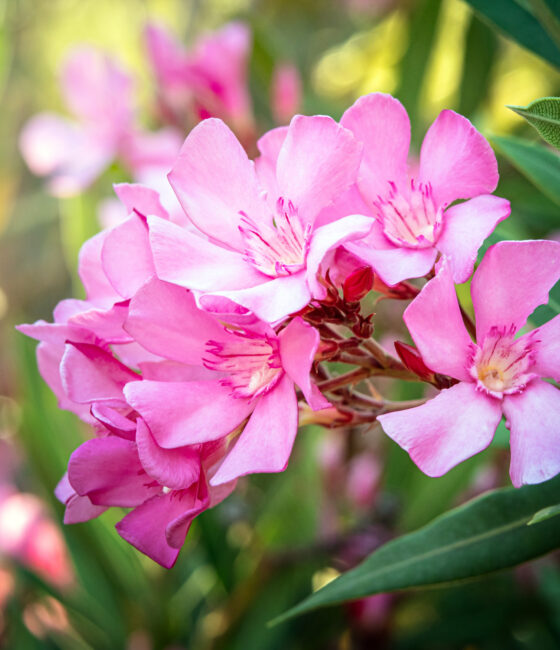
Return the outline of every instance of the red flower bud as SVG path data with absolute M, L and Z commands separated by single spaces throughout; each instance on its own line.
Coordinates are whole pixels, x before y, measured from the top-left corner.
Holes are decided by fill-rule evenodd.
M 358 268 L 354 271 L 344 280 L 343 287 L 343 293 L 344 299 L 348 302 L 358 302 L 370 291 L 373 285 L 374 277 L 372 269 L 368 266 Z
M 407 282 L 402 282 L 393 286 L 386 285 L 377 274 L 375 274 L 373 284 L 373 290 L 384 295 L 387 298 L 403 300 L 413 299 L 419 292 L 418 288 Z
M 406 367 L 424 380 L 433 381 L 434 377 L 434 372 L 426 366 L 419 352 L 415 347 L 399 341 L 395 341 L 394 346 L 401 360 Z

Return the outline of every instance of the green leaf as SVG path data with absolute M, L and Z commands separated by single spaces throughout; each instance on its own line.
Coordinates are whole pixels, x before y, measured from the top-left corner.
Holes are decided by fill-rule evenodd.
M 555 147 L 560 149 L 560 97 L 545 97 L 534 101 L 526 107 L 512 106 L 507 106 L 513 111 L 526 119 L 539 133 L 544 140 Z
M 385 592 L 438 585 L 479 576 L 522 563 L 544 554 L 558 547 L 560 539 L 560 518 L 552 518 L 530 526 L 526 525 L 535 513 L 543 508 L 558 503 L 560 496 L 560 476 L 543 484 L 516 489 L 506 488 L 485 494 L 439 517 L 423 528 L 385 544 L 358 566 L 339 577 L 275 620 L 276 623 L 314 609 Z
M 465 0 L 481 17 L 489 21 L 507 36 L 560 68 L 560 49 L 545 28 L 530 11 L 514 0 Z
M 542 509 L 535 513 L 526 525 L 533 525 L 539 523 L 555 516 L 560 515 L 560 504 L 556 504 Z
M 531 143 L 518 137 L 493 136 L 491 140 L 492 145 L 503 155 L 524 175 L 538 188 L 552 200 L 560 206 L 560 156 L 553 151 L 541 145 Z

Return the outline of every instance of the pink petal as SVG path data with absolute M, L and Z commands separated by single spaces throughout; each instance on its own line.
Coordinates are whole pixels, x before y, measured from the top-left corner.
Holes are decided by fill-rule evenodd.
M 245 428 L 210 482 L 213 486 L 228 482 L 241 476 L 253 473 L 283 471 L 287 465 L 297 431 L 298 417 L 297 401 L 292 380 L 285 374 L 271 392 L 261 398 Z
M 181 204 L 189 217 L 199 230 L 216 240 L 236 249 L 243 250 L 244 243 L 238 228 L 242 211 L 255 220 L 267 207 L 261 198 L 253 165 L 234 135 L 222 121 L 217 119 L 207 119 L 195 127 L 190 133 L 169 176 L 169 180 Z
M 403 317 L 414 341 L 419 350 L 426 365 L 435 372 L 446 374 L 463 381 L 472 381 L 468 370 L 469 356 L 473 344 L 464 326 L 450 270 L 448 264 L 443 264 L 436 276 L 425 285 L 420 293 L 405 310 Z
M 259 182 L 267 191 L 267 199 L 272 210 L 274 210 L 276 205 L 277 200 L 280 196 L 276 174 L 277 161 L 279 154 L 288 132 L 288 127 L 278 127 L 265 133 L 256 143 L 261 155 L 255 159 L 255 167 Z
M 108 307 L 122 299 L 120 295 L 116 292 L 106 276 L 101 261 L 101 254 L 105 239 L 108 235 L 108 231 L 103 231 L 86 241 L 82 246 L 79 253 L 78 272 L 86 292 L 87 299 L 97 306 L 104 306 Z
M 344 114 L 341 119 L 341 124 L 352 132 L 357 139 L 364 144 L 364 150 L 358 184 L 363 195 L 370 201 L 387 194 L 389 180 L 399 185 L 407 177 L 407 161 L 410 142 L 410 123 L 406 110 L 399 101 L 389 95 L 381 93 L 372 93 L 358 99 Z
M 560 390 L 543 380 L 533 380 L 522 393 L 505 396 L 503 404 L 504 413 L 511 432 L 510 440 L 511 454 L 510 476 L 514 486 L 519 487 L 524 484 L 533 484 L 542 482 L 551 478 L 560 472 Z
M 119 303 L 115 303 L 110 309 L 90 309 L 77 314 L 71 317 L 68 322 L 69 326 L 76 328 L 81 328 L 85 331 L 91 334 L 90 340 L 84 335 L 79 337 L 73 336 L 67 336 L 66 338 L 74 342 L 95 343 L 102 341 L 108 343 L 118 343 L 123 344 L 132 341 L 131 336 L 124 331 L 123 326 L 128 313 L 128 301 L 124 301 Z
M 122 391 L 126 383 L 140 379 L 137 375 L 107 352 L 94 345 L 77 343 L 71 343 L 66 346 L 66 350 L 62 359 L 60 369 L 63 386 L 69 398 L 78 403 L 91 403 L 97 401 L 102 401 L 118 406 L 124 401 Z
M 348 215 L 371 215 L 371 210 L 366 203 L 356 184 L 355 184 L 335 199 L 334 203 L 321 210 L 314 224 L 316 228 L 328 224 Z M 372 224 L 378 223 L 372 218 Z
M 540 342 L 535 346 L 536 352 L 535 366 L 531 369 L 542 377 L 553 378 L 555 381 L 560 382 L 560 315 L 558 315 L 535 331 L 528 335 Z
M 417 249 L 393 247 L 378 249 L 370 247 L 367 237 L 363 242 L 346 244 L 345 248 L 354 255 L 370 265 L 386 284 L 390 286 L 411 278 L 423 277 L 432 269 L 437 255 L 436 248 L 429 248 Z
M 490 247 L 474 275 L 471 286 L 471 291 L 476 318 L 477 341 L 481 342 L 491 327 L 505 328 L 514 327 L 516 332 L 522 327 L 532 312 L 540 305 L 548 302 L 548 293 L 560 277 L 560 243 L 553 241 L 502 241 Z
M 502 415 L 501 402 L 478 391 L 473 383 L 460 383 L 443 391 L 433 399 L 421 406 L 414 408 L 382 415 L 378 418 L 388 436 L 409 453 L 411 458 L 422 471 L 429 476 L 440 477 L 456 465 L 486 448 L 491 441 Z
M 116 436 L 92 439 L 84 443 L 74 451 L 69 460 L 68 471 L 69 482 L 79 495 L 88 497 L 94 505 L 130 507 L 136 506 L 160 491 L 161 485 L 153 485 L 141 466 L 135 443 Z
M 200 461 L 200 455 L 195 447 L 184 447 L 176 449 L 164 449 L 157 444 L 144 421 L 139 419 L 137 425 L 136 441 L 140 461 L 145 471 L 161 485 L 175 489 L 187 488 L 199 479 L 201 466 Z
M 159 278 L 188 288 L 204 291 L 235 289 L 253 286 L 261 282 L 267 277 L 257 271 L 246 261 L 241 253 L 227 249 L 203 239 L 173 223 L 157 218 L 148 218 L 150 233 L 150 242 L 157 274 Z
M 171 568 L 177 559 L 180 547 L 184 541 L 190 524 L 193 518 L 207 506 L 207 502 L 197 499 L 192 490 L 174 491 L 153 497 L 137 507 L 116 524 L 116 528 L 119 534 L 136 548 L 164 567 Z M 168 527 L 179 519 L 182 525 L 181 536 L 177 530 L 173 540 L 177 546 L 171 546 L 166 535 Z
M 103 244 L 101 255 L 103 269 L 107 278 L 118 293 L 124 298 L 131 298 L 145 282 L 155 274 L 155 269 L 149 244 L 148 229 L 144 219 L 135 214 L 133 214 L 108 232 Z
M 183 140 L 182 136 L 176 129 L 166 128 L 154 132 L 130 131 L 120 144 L 120 155 L 131 170 L 135 178 L 148 168 L 161 168 L 162 175 L 167 174 L 171 169 L 180 151 Z
M 299 311 L 306 306 L 311 298 L 311 293 L 307 284 L 305 271 L 301 271 L 294 274 L 273 279 L 253 287 L 236 291 L 213 291 L 212 295 L 225 297 L 251 311 L 265 322 L 272 323 L 276 322 L 291 314 Z
M 192 294 L 183 288 L 166 283 L 154 278 L 140 289 L 132 299 L 130 303 L 128 319 L 125 326 L 127 330 L 138 343 L 151 352 L 164 358 L 188 364 L 201 365 L 206 351 L 207 340 L 220 340 L 224 335 L 224 329 L 216 318 L 197 308 Z
M 74 195 L 90 185 L 110 162 L 115 154 L 115 148 L 112 143 L 98 137 L 82 127 L 54 114 L 42 113 L 32 118 L 25 126 L 20 136 L 20 149 L 25 160 L 32 172 L 40 176 L 50 176 L 49 189 L 52 194 L 62 197 Z
M 507 200 L 491 195 L 483 195 L 453 206 L 445 212 L 443 220 L 443 229 L 439 238 L 436 243 L 437 249 L 450 258 L 454 281 L 459 284 L 466 281 L 473 271 L 479 249 L 483 242 L 493 231 L 497 224 L 510 215 L 510 204 Z
M 277 178 L 280 193 L 284 199 L 292 201 L 303 221 L 312 223 L 322 208 L 330 204 L 355 182 L 360 161 L 362 148 L 349 131 L 327 116 L 295 116 L 292 120 L 284 143 L 279 154 L 277 164 Z
M 472 125 L 466 118 L 450 110 L 443 110 L 432 124 L 426 135 L 421 148 L 419 179 L 422 183 L 431 184 L 436 202 L 440 206 L 447 205 L 457 199 L 468 199 L 479 195 L 493 193 L 498 181 L 498 170 L 495 156 L 488 142 Z
M 299 111 L 302 99 L 302 82 L 298 69 L 295 65 L 287 63 L 282 63 L 275 66 L 272 79 L 271 98 L 271 105 L 274 118 L 277 123 L 282 124 L 289 122 L 292 116 Z
M 104 132 L 119 133 L 128 127 L 132 120 L 132 80 L 120 66 L 101 51 L 89 46 L 79 46 L 70 52 L 62 71 L 62 89 L 68 106 L 74 114 Z
M 317 228 L 313 233 L 307 258 L 307 282 L 312 291 L 314 297 L 324 297 L 324 287 L 317 281 L 317 274 L 321 264 L 327 252 L 347 242 L 362 238 L 369 233 L 374 222 L 370 217 L 359 215 L 351 215 Z
M 132 419 L 122 414 L 122 408 L 119 410 L 103 403 L 94 403 L 91 407 L 91 414 L 97 420 L 107 429 L 113 434 L 129 440 L 134 441 L 136 434 L 136 421 L 135 414 L 130 414 Z
M 219 381 L 163 382 L 146 380 L 128 384 L 124 390 L 127 401 L 145 420 L 158 444 L 166 449 L 185 446 L 215 440 L 228 434 L 241 424 L 254 407 L 247 400 L 234 398 L 230 395 L 231 389 L 221 385 Z
M 165 219 L 169 219 L 168 213 L 162 205 L 160 199 L 158 192 L 141 184 L 133 183 L 120 183 L 113 186 L 115 193 L 126 208 L 127 213 L 137 212 L 145 217 L 153 215 Z
M 92 519 L 103 513 L 108 508 L 105 506 L 100 506 L 92 504 L 88 497 L 83 497 L 78 495 L 69 483 L 67 472 L 63 477 L 54 490 L 56 498 L 66 506 L 64 517 L 64 523 L 67 524 L 81 523 Z
M 326 408 L 331 405 L 323 396 L 312 381 L 310 375 L 313 361 L 319 345 L 320 339 L 318 332 L 299 317 L 291 321 L 287 327 L 281 331 L 279 336 L 282 367 L 293 382 L 299 386 L 303 393 L 305 398 L 314 411 Z

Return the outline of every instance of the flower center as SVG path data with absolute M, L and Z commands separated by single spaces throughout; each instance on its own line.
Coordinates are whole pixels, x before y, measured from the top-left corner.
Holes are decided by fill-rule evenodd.
M 271 277 L 286 276 L 301 270 L 304 266 L 309 244 L 311 226 L 302 224 L 296 210 L 291 201 L 285 202 L 281 197 L 277 203 L 277 214 L 272 225 L 261 224 L 257 225 L 250 217 L 243 213 L 239 229 L 246 245 L 245 259 L 261 272 Z
M 536 342 L 529 337 L 514 340 L 514 329 L 507 330 L 494 327 L 488 333 L 480 346 L 476 346 L 473 356 L 473 363 L 470 371 L 471 375 L 477 382 L 478 388 L 493 396 L 501 398 L 505 395 L 521 392 L 527 384 L 535 375 L 531 371 L 534 361 L 534 347 Z
M 431 247 L 437 239 L 441 228 L 442 208 L 438 208 L 434 201 L 431 185 L 420 183 L 416 186 L 413 178 L 410 183 L 410 189 L 406 192 L 400 192 L 394 182 L 390 182 L 390 193 L 384 197 L 379 196 L 374 203 L 375 215 L 383 225 L 385 235 L 396 245 L 411 248 L 424 248 Z
M 217 341 L 209 340 L 206 344 L 206 349 L 209 355 L 204 361 L 204 365 L 209 369 L 225 373 L 227 375 L 221 379 L 220 383 L 231 388 L 233 396 L 240 398 L 253 398 L 269 391 L 277 382 L 282 372 L 278 344 L 277 340 L 268 336 L 247 331 L 235 330 L 227 330 L 229 341 Z

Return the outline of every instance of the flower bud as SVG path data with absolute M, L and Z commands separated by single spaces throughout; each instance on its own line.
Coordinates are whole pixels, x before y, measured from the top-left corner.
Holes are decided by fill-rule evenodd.
M 406 367 L 413 372 L 418 375 L 422 380 L 433 381 L 434 377 L 434 372 L 426 366 L 419 352 L 415 347 L 400 341 L 395 341 L 394 346 L 401 360 Z
M 358 302 L 370 291 L 373 285 L 374 277 L 372 269 L 368 265 L 354 270 L 345 280 L 343 284 L 343 293 L 344 299 L 348 302 Z

